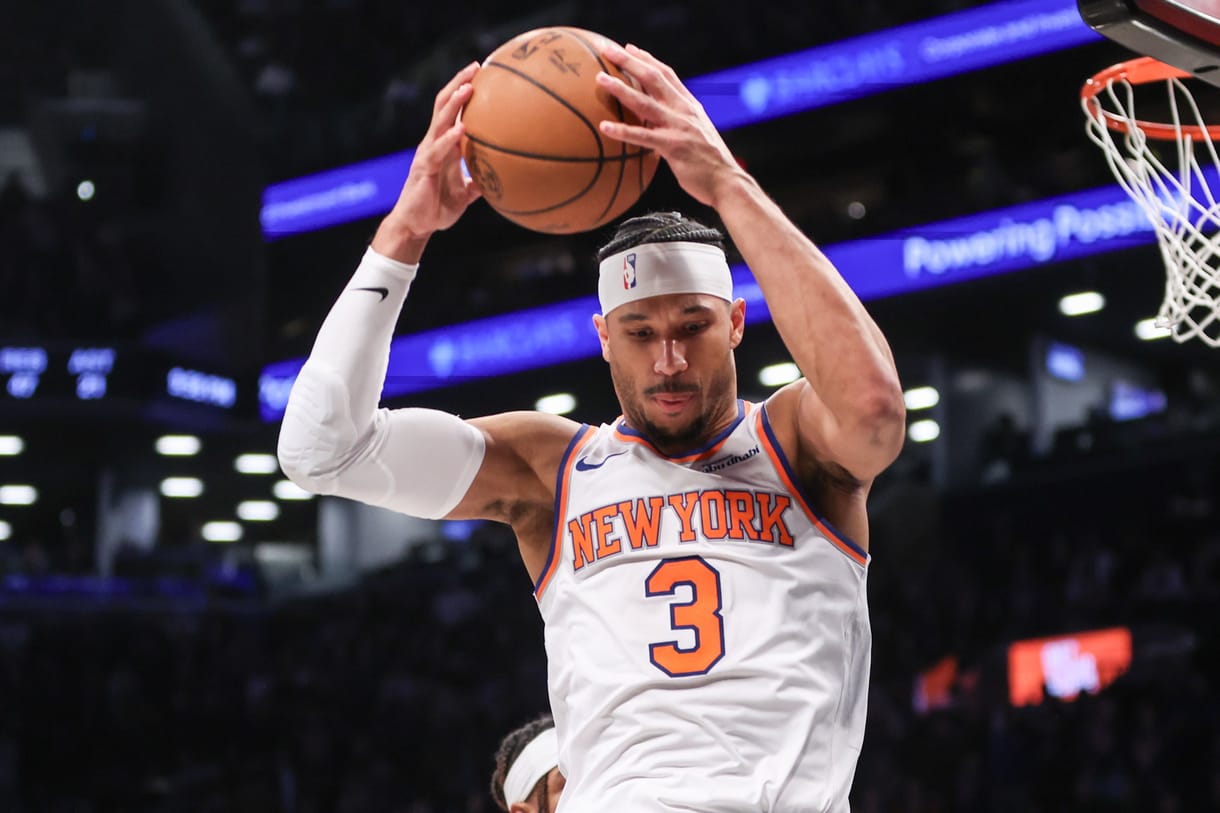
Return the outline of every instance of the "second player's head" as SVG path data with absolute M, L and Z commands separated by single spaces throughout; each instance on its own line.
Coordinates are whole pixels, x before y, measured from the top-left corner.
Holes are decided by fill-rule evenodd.
M 497 751 L 491 782 L 492 795 L 498 806 L 509 813 L 554 813 L 565 782 L 558 768 L 558 751 L 554 721 L 550 714 L 545 714 L 519 727 L 505 736 Z

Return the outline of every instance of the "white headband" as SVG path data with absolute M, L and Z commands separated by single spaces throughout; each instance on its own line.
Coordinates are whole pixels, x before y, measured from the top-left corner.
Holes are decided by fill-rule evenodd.
M 681 293 L 702 293 L 732 301 L 732 279 L 724 252 L 714 245 L 690 242 L 645 243 L 610 256 L 600 262 L 599 298 L 603 316 L 623 304 L 652 296 Z
M 558 750 L 556 729 L 551 727 L 538 734 L 519 754 L 506 774 L 503 785 L 505 799 L 508 804 L 524 802 L 540 779 L 547 775 L 558 763 Z

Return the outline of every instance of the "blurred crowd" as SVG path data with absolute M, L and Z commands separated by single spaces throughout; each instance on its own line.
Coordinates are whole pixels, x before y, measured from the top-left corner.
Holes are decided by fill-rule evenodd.
M 1220 490 L 1220 448 L 1196 441 L 1193 451 L 1060 466 L 985 487 L 915 494 L 923 512 L 889 516 L 894 492 L 922 486 L 902 472 L 879 481 L 870 570 L 874 657 L 869 721 L 853 797 L 857 811 L 1193 811 L 1220 807 L 1220 673 L 1212 618 L 1220 605 L 1220 537 L 1215 519 Z M 465 540 L 426 545 L 350 589 L 313 597 L 139 612 L 69 602 L 35 613 L 0 608 L 0 809 L 17 813 L 190 813 L 197 811 L 312 813 L 487 813 L 493 809 L 486 787 L 498 737 L 546 707 L 541 623 L 509 532 L 486 523 Z M 1012 641 L 1115 626 L 1132 630 L 1135 654 L 1130 669 L 1098 694 L 1014 708 L 1007 693 L 1005 650 Z M 916 679 L 949 657 L 957 673 L 929 702 Z
M 408 563 L 369 579 L 356 591 L 278 606 L 251 606 L 204 613 L 75 611 L 5 617 L 0 625 L 0 810 L 18 811 L 365 811 L 486 810 L 487 780 L 497 739 L 525 715 L 546 705 L 539 624 L 524 571 L 493 541 L 483 567 L 461 566 L 457 561 Z
M 127 224 L 120 218 L 95 216 L 80 200 L 35 198 L 19 181 L 0 178 L 0 322 L 5 340 L 103 339 L 110 341 L 132 338 L 149 319 L 154 275 L 147 273 L 148 263 L 141 260 Z

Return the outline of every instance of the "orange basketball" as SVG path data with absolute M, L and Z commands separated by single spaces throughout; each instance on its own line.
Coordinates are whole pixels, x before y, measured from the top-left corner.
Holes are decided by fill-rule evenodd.
M 601 120 L 616 120 L 638 125 L 639 119 L 595 83 L 599 71 L 634 81 L 600 56 L 597 47 L 603 36 L 575 27 L 548 27 L 522 33 L 491 52 L 472 82 L 473 92 L 461 115 L 466 130 L 461 149 L 468 171 L 490 206 L 506 218 L 528 229 L 548 233 L 572 233 L 592 230 L 621 215 L 638 200 L 654 176 L 659 158 L 654 152 L 603 136 L 597 126 Z

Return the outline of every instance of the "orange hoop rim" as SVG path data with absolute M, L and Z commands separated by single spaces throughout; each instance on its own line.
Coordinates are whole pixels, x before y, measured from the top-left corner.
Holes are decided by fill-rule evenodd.
M 1115 81 L 1126 81 L 1133 85 L 1139 85 L 1177 78 L 1191 78 L 1193 74 L 1150 57 L 1140 57 L 1105 68 L 1086 80 L 1080 91 L 1082 101 L 1091 103 L 1089 107 L 1095 117 L 1100 116 L 1108 128 L 1123 133 L 1129 133 L 1130 124 L 1127 120 L 1103 109 L 1096 96 Z M 1137 120 L 1133 123 L 1149 138 L 1174 142 L 1183 134 L 1197 140 L 1208 138 L 1220 141 L 1220 124 L 1204 126 L 1184 124 L 1179 127 L 1166 123 Z

